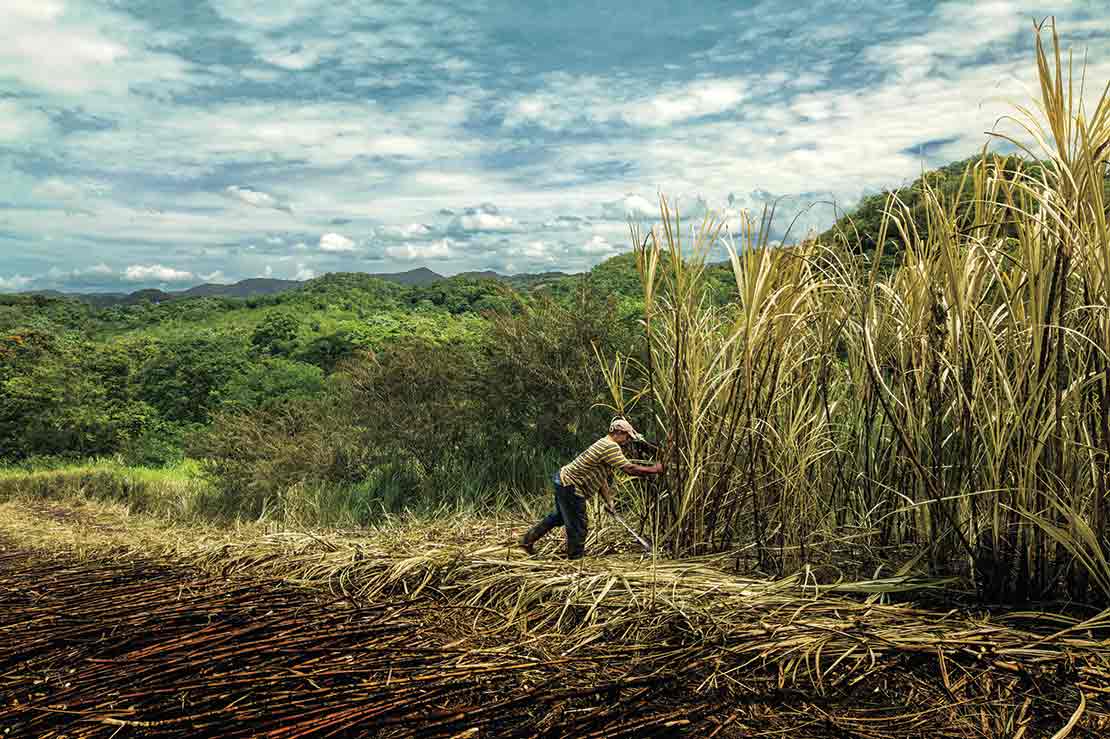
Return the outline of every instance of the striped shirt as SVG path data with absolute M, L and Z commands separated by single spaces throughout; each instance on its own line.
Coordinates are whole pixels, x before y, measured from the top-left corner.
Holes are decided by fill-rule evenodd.
M 571 462 L 561 468 L 560 477 L 563 486 L 574 486 L 576 494 L 587 499 L 600 490 L 608 480 L 613 470 L 630 464 L 618 444 L 607 435 L 595 442 Z

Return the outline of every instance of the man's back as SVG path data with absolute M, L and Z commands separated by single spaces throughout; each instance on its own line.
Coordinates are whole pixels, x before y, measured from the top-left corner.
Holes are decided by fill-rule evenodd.
M 588 498 L 602 487 L 613 469 L 622 467 L 630 463 L 619 446 L 610 436 L 606 435 L 600 438 L 568 464 L 561 468 L 560 473 L 561 483 L 565 486 L 574 486 L 576 491 L 580 496 Z

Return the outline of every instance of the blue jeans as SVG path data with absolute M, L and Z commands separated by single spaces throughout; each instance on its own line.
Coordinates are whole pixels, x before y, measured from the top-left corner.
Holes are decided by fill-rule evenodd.
M 563 486 L 557 470 L 552 478 L 554 486 L 554 510 L 542 519 L 526 536 L 528 542 L 533 543 L 552 529 L 558 526 L 564 526 L 566 530 L 567 552 L 568 559 L 577 559 L 583 557 L 588 525 L 586 500 L 576 494 L 575 486 Z

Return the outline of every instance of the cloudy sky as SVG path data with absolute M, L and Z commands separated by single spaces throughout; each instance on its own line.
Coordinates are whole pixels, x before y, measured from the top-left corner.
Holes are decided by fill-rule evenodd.
M 1100 86 L 1110 77 L 1110 13 L 1103 2 L 841 0 L 720 2 L 528 0 L 437 2 L 363 0 L 5 0 L 0 33 L 0 289 L 128 290 L 265 276 L 301 279 L 337 270 L 383 272 L 426 266 L 445 274 L 474 269 L 579 271 L 628 248 L 628 219 L 650 219 L 663 192 L 689 214 L 711 209 L 731 219 L 781 196 L 785 215 L 803 211 L 794 231 L 824 227 L 865 193 L 906 183 L 922 169 L 975 154 L 999 115 L 1032 98 L 1032 19 L 1054 13 L 1065 43 L 1090 57 L 1089 77 Z

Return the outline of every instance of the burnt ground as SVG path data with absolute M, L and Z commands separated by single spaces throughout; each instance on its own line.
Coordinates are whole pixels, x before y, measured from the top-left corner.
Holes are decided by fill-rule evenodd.
M 558 635 L 513 644 L 473 635 L 474 613 L 442 602 L 404 601 L 360 605 L 287 584 L 215 577 L 181 565 L 131 559 L 82 559 L 6 546 L 0 550 L 0 732 L 10 737 L 127 737 L 150 736 L 257 737 L 733 737 L 765 735 L 803 737 L 1052 736 L 1062 722 L 1038 723 L 1038 716 L 1058 717 L 1017 694 L 1006 732 L 987 720 L 988 703 L 961 710 L 962 701 L 946 701 L 944 690 L 910 662 L 857 690 L 823 697 L 773 686 L 726 692 L 703 684 L 706 669 L 691 646 L 596 643 L 586 652 L 560 655 Z M 1092 724 L 1076 723 L 1065 736 L 1099 736 Z M 1058 707 L 1065 717 L 1075 705 Z
M 359 607 L 292 586 L 215 578 L 182 567 L 138 561 L 84 561 L 8 548 L 0 554 L 0 732 L 17 737 L 240 736 L 292 737 L 619 736 L 727 736 L 717 729 L 727 712 L 709 705 L 704 697 L 683 694 L 674 674 L 663 674 L 640 659 L 636 649 L 603 648 L 587 656 L 546 659 L 524 650 L 482 648 L 452 641 L 444 626 L 460 616 L 444 606 L 398 603 Z

